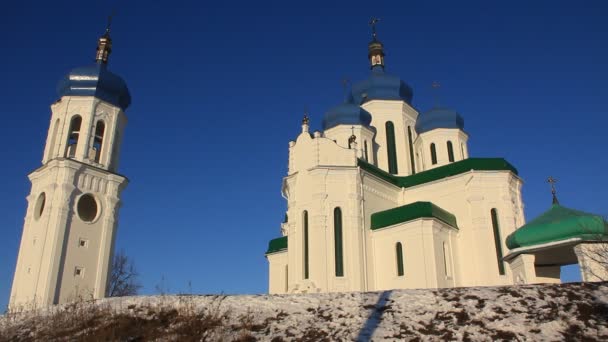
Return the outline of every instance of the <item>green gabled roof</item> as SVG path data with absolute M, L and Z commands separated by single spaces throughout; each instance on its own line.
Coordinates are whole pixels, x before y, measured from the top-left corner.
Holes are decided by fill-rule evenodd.
M 285 250 L 288 248 L 288 242 L 287 235 L 283 237 L 277 238 L 270 240 L 269 244 L 268 249 L 265 254 L 269 254 Z
M 375 166 L 360 159 L 358 161 L 358 166 L 380 178 L 397 186 L 406 188 L 434 181 L 448 177 L 464 173 L 472 170 L 491 171 L 510 171 L 517 175 L 518 173 L 517 169 L 509 163 L 504 158 L 469 158 L 467 159 L 408 176 L 395 176 L 384 171 Z
M 456 217 L 449 212 L 437 206 L 430 202 L 415 202 L 410 204 L 395 208 L 375 213 L 371 215 L 371 229 L 373 230 L 420 218 L 435 218 L 453 227 L 457 228 L 457 224 Z
M 608 239 L 608 223 L 600 216 L 571 209 L 562 206 L 558 204 L 554 204 L 550 209 L 525 225 L 521 227 L 507 237 L 506 244 L 509 249 L 543 244 L 577 237 L 586 240 L 604 240 Z

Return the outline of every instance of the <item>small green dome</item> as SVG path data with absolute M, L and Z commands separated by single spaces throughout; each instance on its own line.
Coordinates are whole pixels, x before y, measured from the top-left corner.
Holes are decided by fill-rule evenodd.
M 551 209 L 541 215 L 518 229 L 507 237 L 506 244 L 509 249 L 537 245 L 564 240 L 572 238 L 579 238 L 589 241 L 604 241 L 608 240 L 608 224 L 601 216 L 570 209 L 562 206 L 558 204 L 554 204 Z

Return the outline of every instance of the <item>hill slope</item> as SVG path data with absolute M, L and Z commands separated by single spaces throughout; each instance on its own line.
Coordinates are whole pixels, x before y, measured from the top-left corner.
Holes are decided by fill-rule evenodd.
M 88 302 L 84 301 L 44 311 L 13 313 L 0 316 L 0 341 L 34 340 L 147 340 L 269 341 L 376 340 L 466 340 L 485 341 L 510 340 L 608 340 L 608 283 L 576 283 L 559 285 L 537 285 L 510 287 L 486 287 L 426 290 L 396 290 L 383 292 L 285 295 L 202 296 L 188 295 L 114 298 Z

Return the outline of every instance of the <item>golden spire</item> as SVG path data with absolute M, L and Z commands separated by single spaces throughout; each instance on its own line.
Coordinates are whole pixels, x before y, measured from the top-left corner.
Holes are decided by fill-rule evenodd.
M 372 69 L 376 66 L 381 66 L 379 67 L 384 68 L 384 56 L 385 56 L 382 43 L 377 39 L 376 26 L 380 19 L 376 18 L 372 18 L 369 23 L 372 29 L 372 36 L 373 40 L 368 44 L 368 57 L 370 61 L 371 67 Z
M 551 176 L 547 179 L 547 182 L 551 184 L 552 192 L 552 204 L 559 204 L 559 202 L 556 196 L 555 182 L 556 183 L 557 183 L 557 179 L 556 179 Z
M 107 64 L 109 56 L 111 52 L 112 45 L 112 41 L 110 35 L 110 31 L 112 16 L 108 16 L 108 23 L 104 34 L 99 38 L 97 47 L 96 58 L 96 62 L 99 64 Z

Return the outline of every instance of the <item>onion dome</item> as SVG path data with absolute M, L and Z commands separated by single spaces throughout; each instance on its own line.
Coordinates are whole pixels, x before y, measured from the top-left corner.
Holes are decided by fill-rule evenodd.
M 387 73 L 384 70 L 382 66 L 373 66 L 370 77 L 366 80 L 357 83 L 352 86 L 352 97 L 354 102 L 361 104 L 371 100 L 402 100 L 410 105 L 413 97 L 413 89 L 398 77 Z
M 326 113 L 322 123 L 323 131 L 339 125 L 360 125 L 368 127 L 372 121 L 372 117 L 370 113 L 356 104 L 350 102 L 346 102 L 332 108 L 328 111 Z
M 375 27 L 380 19 L 374 18 L 369 22 L 372 27 L 372 40 L 368 45 L 368 57 L 372 71 L 370 77 L 366 80 L 354 84 L 352 88 L 352 101 L 357 104 L 362 104 L 371 100 L 402 100 L 411 105 L 413 94 L 413 89 L 398 77 L 385 72 L 385 56 L 383 44 L 378 40 Z
M 430 110 L 420 115 L 417 120 L 415 127 L 416 132 L 419 134 L 440 128 L 457 129 L 464 130 L 464 120 L 460 114 L 453 110 L 445 107 L 436 106 Z
M 125 81 L 119 76 L 109 71 L 107 67 L 108 58 L 111 51 L 111 39 L 109 33 L 109 28 L 107 28 L 103 36 L 99 38 L 96 56 L 96 63 L 92 65 L 74 69 L 69 73 L 58 83 L 57 90 L 59 96 L 93 96 L 119 107 L 124 110 L 131 104 L 131 97 Z
M 551 208 L 547 211 L 509 235 L 506 240 L 506 244 L 509 249 L 538 245 L 570 239 L 575 239 L 587 241 L 603 241 L 608 240 L 608 223 L 600 216 L 579 211 L 567 208 L 557 204 L 553 204 Z

